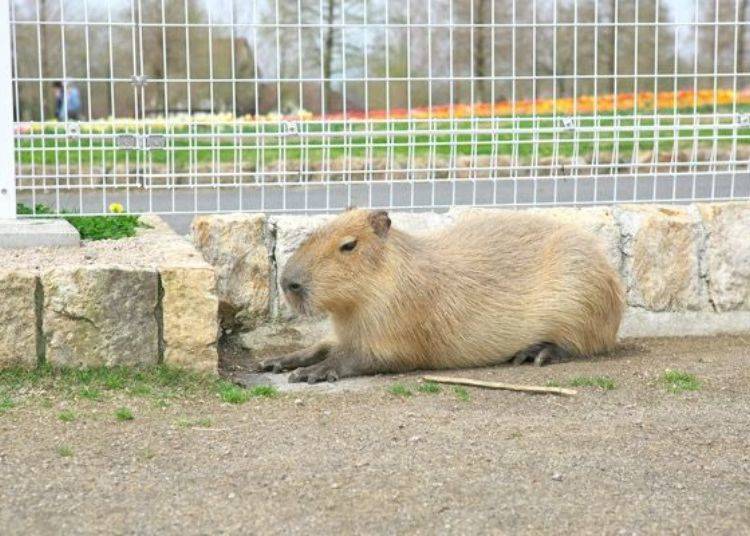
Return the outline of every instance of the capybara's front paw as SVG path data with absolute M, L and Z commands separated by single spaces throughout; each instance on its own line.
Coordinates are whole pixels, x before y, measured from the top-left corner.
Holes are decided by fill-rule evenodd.
M 337 370 L 329 364 L 324 362 L 316 365 L 297 369 L 289 375 L 288 381 L 292 383 L 299 382 L 306 382 L 310 384 L 325 381 L 334 382 L 339 379 L 339 374 Z
M 279 373 L 288 368 L 288 356 L 282 356 L 278 357 L 265 359 L 258 364 L 259 371 Z

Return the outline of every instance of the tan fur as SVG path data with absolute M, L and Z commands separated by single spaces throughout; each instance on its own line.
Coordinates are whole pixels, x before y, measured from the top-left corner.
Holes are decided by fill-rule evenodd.
M 284 276 L 301 282 L 306 290 L 301 298 L 286 293 L 291 304 L 301 312 L 324 311 L 330 314 L 335 330 L 336 346 L 368 360 L 366 372 L 378 372 L 490 365 L 509 361 L 516 353 L 538 342 L 554 343 L 574 355 L 591 355 L 614 347 L 623 309 L 623 291 L 618 274 L 609 264 L 596 238 L 574 225 L 563 224 L 542 215 L 519 212 L 468 214 L 449 228 L 417 237 L 395 229 L 383 228 L 383 213 L 354 209 L 344 213 L 320 229 L 301 245 L 286 265 Z M 356 248 L 350 252 L 341 251 L 342 244 L 356 239 Z

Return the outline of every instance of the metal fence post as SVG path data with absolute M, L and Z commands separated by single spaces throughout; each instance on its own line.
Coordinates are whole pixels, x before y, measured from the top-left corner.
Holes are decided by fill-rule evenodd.
M 15 219 L 16 213 L 15 167 L 14 158 L 13 92 L 12 85 L 12 61 L 10 11 L 9 0 L 0 0 L 0 219 Z

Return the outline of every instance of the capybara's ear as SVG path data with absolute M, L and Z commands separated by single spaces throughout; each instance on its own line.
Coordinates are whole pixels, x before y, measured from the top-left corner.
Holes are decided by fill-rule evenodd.
M 380 210 L 378 211 L 373 211 L 369 214 L 368 219 L 369 222 L 376 234 L 382 238 L 386 237 L 391 226 L 391 221 L 386 210 Z

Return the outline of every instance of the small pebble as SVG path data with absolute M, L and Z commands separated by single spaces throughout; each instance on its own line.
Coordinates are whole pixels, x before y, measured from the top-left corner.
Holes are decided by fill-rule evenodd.
M 552 476 L 552 480 L 558 481 L 562 481 L 563 480 L 563 476 L 559 473 L 554 473 Z
M 230 500 L 235 498 L 236 497 L 235 492 L 234 494 L 233 492 L 229 494 L 228 497 Z
M 294 400 L 294 404 L 298 406 L 302 406 L 304 403 L 302 399 L 300 398 L 298 398 Z

